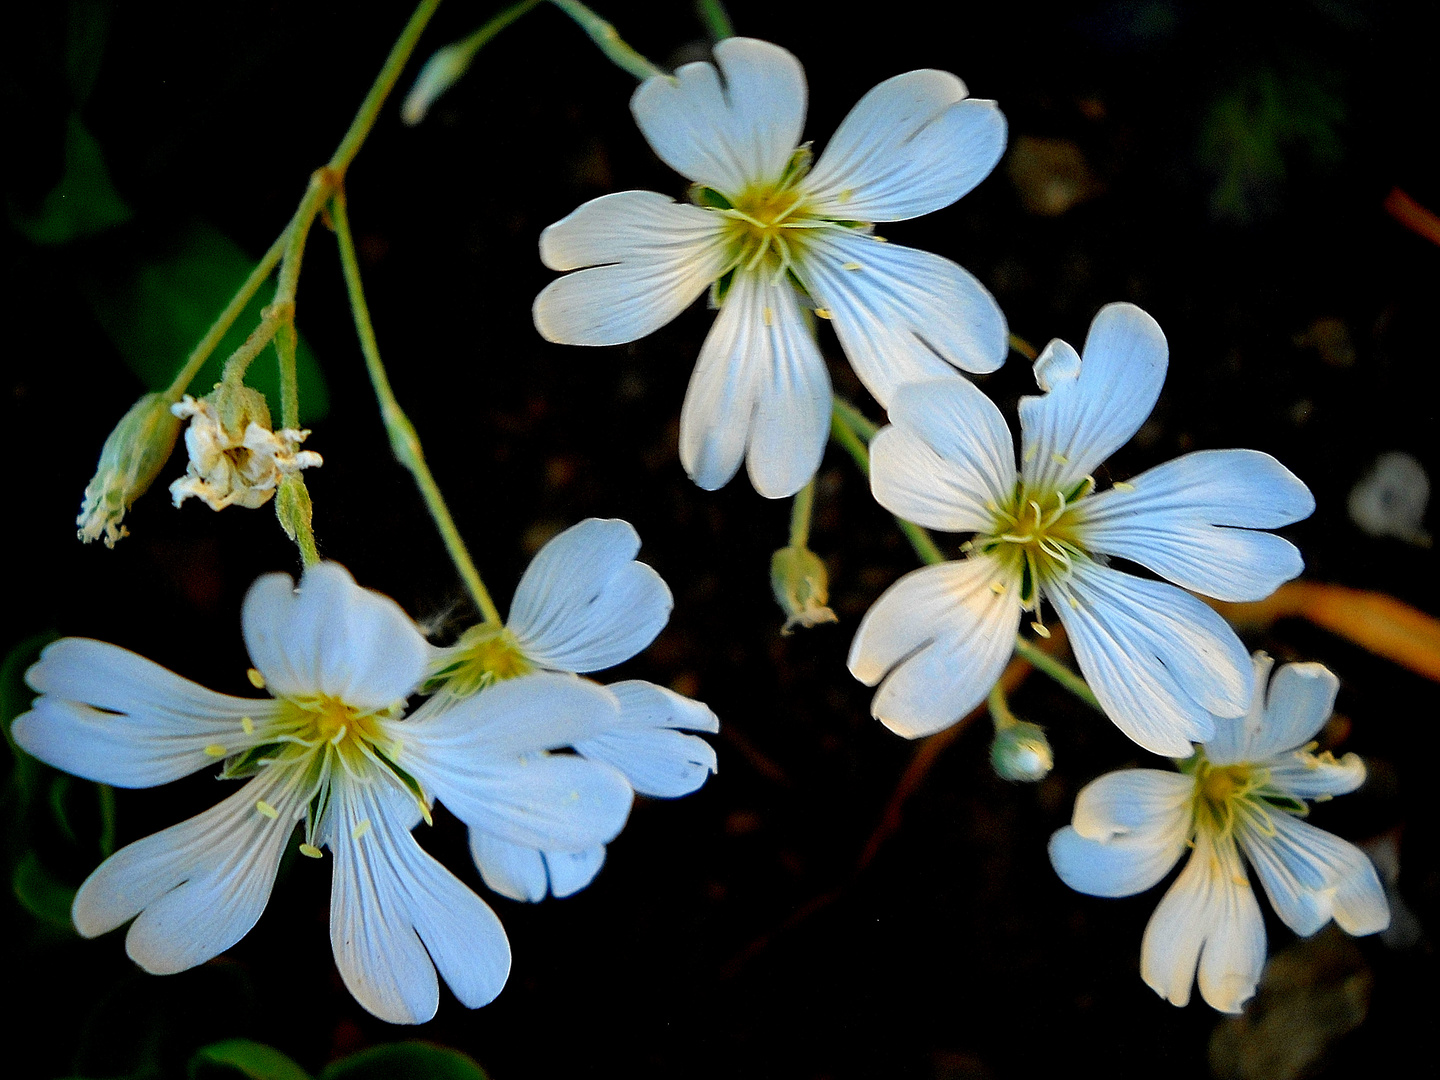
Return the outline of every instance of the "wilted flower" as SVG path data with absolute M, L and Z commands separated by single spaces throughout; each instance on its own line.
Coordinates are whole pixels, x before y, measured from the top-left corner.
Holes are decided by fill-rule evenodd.
M 248 388 L 219 387 L 211 396 L 197 400 L 188 395 L 171 408 L 175 416 L 192 420 L 184 435 L 189 457 L 186 475 L 171 484 L 170 489 L 176 507 L 193 495 L 218 511 L 232 504 L 255 509 L 269 501 L 284 476 L 324 463 L 320 454 L 298 449 L 311 432 L 293 429 L 271 430 L 269 411 L 262 394 Z
M 849 654 L 850 671 L 869 686 L 882 682 L 871 709 L 891 729 L 913 738 L 947 727 L 985 698 L 1012 653 L 1023 610 L 1033 613 L 1032 627 L 1044 636 L 1040 602 L 1048 598 L 1066 628 L 1082 671 L 1105 711 L 1124 733 L 1150 751 L 1179 758 L 1213 733 L 1213 716 L 1242 716 L 1250 703 L 1251 681 L 1246 652 L 1229 624 L 1185 589 L 1230 601 L 1259 600 L 1302 570 L 1301 554 L 1288 541 L 1263 531 L 1307 517 L 1315 502 L 1304 484 L 1268 454 L 1241 449 L 1192 452 L 1097 494 L 1093 471 L 1136 432 L 1158 399 L 1167 364 L 1168 346 L 1156 321 L 1132 304 L 1111 304 L 1096 315 L 1081 356 L 1062 340 L 1051 341 L 1034 365 L 1042 395 L 1020 400 L 1021 462 L 1017 471 L 1010 433 L 998 408 L 966 379 L 914 383 L 899 390 L 889 409 L 890 422 L 872 441 L 872 490 L 879 503 L 900 517 L 943 531 L 976 533 L 965 559 L 919 569 L 893 584 L 863 618 Z M 1110 568 L 1109 556 L 1135 561 L 1184 588 Z
M 547 285 L 534 304 L 535 325 L 549 341 L 586 345 L 620 344 L 643 337 L 677 317 L 707 286 L 720 313 L 703 347 L 681 412 L 680 455 L 687 472 L 703 489 L 722 487 L 746 460 L 755 489 L 769 498 L 793 494 L 815 473 L 826 442 L 831 405 L 830 379 L 804 309 L 830 320 L 860 379 L 884 406 L 902 384 L 963 370 L 986 373 L 1002 366 L 1009 346 L 1005 319 L 991 296 L 976 279 L 949 260 L 874 237 L 872 224 L 918 217 L 954 203 L 988 175 L 1004 151 L 1006 124 L 994 102 L 969 99 L 963 82 L 947 72 L 918 69 L 881 82 L 853 108 L 816 163 L 800 140 L 807 106 L 804 73 L 795 57 L 775 44 L 731 37 L 714 46 L 715 64 L 696 62 L 645 81 L 632 96 L 631 112 L 660 159 L 693 181 L 690 206 L 651 192 L 627 191 L 592 200 L 541 234 L 541 259 L 554 270 L 578 270 Z
M 773 595 L 787 617 L 782 629 L 782 634 L 791 634 L 796 626 L 807 628 L 838 621 L 837 616 L 828 606 L 828 573 L 822 559 L 807 548 L 791 545 L 773 552 L 771 566 L 771 582 Z
M 204 962 L 235 944 L 258 920 L 268 900 L 282 853 L 298 822 L 304 821 L 302 853 L 320 859 L 322 845 L 332 853 L 331 936 L 336 963 L 349 990 L 366 1009 L 392 1023 L 420 1023 L 434 1016 L 438 1003 L 437 969 L 460 1000 L 472 1009 L 493 1000 L 506 982 L 511 957 L 505 933 L 491 909 L 417 844 L 411 832 L 438 796 L 461 820 L 515 844 L 579 853 L 612 839 L 624 824 L 633 795 L 623 775 L 604 763 L 550 750 L 614 731 L 619 710 L 613 693 L 573 676 L 535 674 L 441 709 L 425 708 L 403 719 L 406 699 L 425 677 L 429 646 L 395 602 L 359 586 L 335 563 L 308 568 L 297 591 L 287 574 L 262 576 L 246 596 L 242 621 L 255 684 L 269 689 L 270 699 L 246 699 L 216 694 L 122 648 L 70 637 L 48 647 L 26 678 L 40 696 L 12 728 L 17 743 L 44 762 L 87 778 L 125 788 L 163 784 L 223 760 L 222 778 L 249 778 L 244 786 L 206 813 L 122 848 L 91 874 L 75 896 L 72 915 L 81 934 L 95 937 L 134 919 L 125 941 L 130 956 L 152 974 L 174 973 Z
M 106 546 L 112 548 L 117 540 L 129 535 L 122 523 L 124 515 L 138 498 L 147 491 L 170 456 L 179 432 L 180 420 L 171 413 L 169 400 L 162 393 L 152 393 L 144 396 L 129 410 L 106 439 L 95 475 L 86 487 L 81 511 L 76 521 L 79 539 L 86 543 L 103 538 Z
M 1365 779 L 1365 765 L 1352 753 L 1337 761 L 1329 752 L 1316 755 L 1311 740 L 1330 715 L 1339 681 L 1321 664 L 1284 664 L 1270 681 L 1271 658 L 1258 652 L 1253 663 L 1255 694 L 1244 718 L 1215 717 L 1215 733 L 1177 773 L 1137 768 L 1110 773 L 1084 787 L 1077 798 L 1072 825 L 1053 834 L 1049 858 L 1068 886 L 1091 895 L 1114 897 L 1136 894 L 1158 884 L 1190 846 L 1189 860 L 1150 918 L 1142 943 L 1141 975 L 1151 988 L 1176 1005 L 1187 1005 L 1197 972 L 1202 998 L 1218 1011 L 1235 1012 L 1254 994 L 1265 959 L 1266 943 L 1262 916 L 1240 854 L 1253 866 L 1277 915 L 1297 934 L 1310 936 L 1333 918 L 1346 933 L 1363 936 L 1384 930 L 1390 921 L 1386 898 L 1373 866 L 1357 847 L 1299 819 L 1308 813 L 1306 800 L 1322 800 L 1355 790 Z

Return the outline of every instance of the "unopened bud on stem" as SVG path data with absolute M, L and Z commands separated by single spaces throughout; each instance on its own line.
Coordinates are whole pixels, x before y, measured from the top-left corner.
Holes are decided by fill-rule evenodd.
M 105 441 L 96 473 L 86 488 L 81 510 L 76 522 L 78 539 L 86 543 L 102 538 L 111 549 L 117 540 L 129 535 L 121 520 L 133 504 L 151 485 L 168 459 L 178 437 L 181 420 L 170 413 L 170 401 L 161 393 L 152 393 L 144 396 L 127 412 Z
M 1053 767 L 1053 753 L 1042 728 L 1028 721 L 1016 720 L 1004 725 L 998 725 L 990 752 L 992 765 L 998 775 L 1007 780 L 1023 782 L 1035 782 L 1044 778 Z

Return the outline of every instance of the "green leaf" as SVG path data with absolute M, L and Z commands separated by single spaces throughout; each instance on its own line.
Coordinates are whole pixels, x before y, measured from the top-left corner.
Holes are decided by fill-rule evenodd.
M 0 724 L 13 761 L 12 780 L 22 806 L 27 806 L 38 786 L 41 767 L 39 763 L 15 744 L 11 735 L 11 727 L 15 718 L 28 709 L 35 695 L 24 681 L 25 671 L 37 661 L 43 648 L 58 637 L 54 632 L 48 632 L 29 637 L 13 648 L 0 665 Z
M 418 1041 L 379 1045 L 328 1065 L 319 1080 L 487 1080 L 487 1074 L 468 1056 L 456 1050 Z
M 189 1062 L 186 1074 L 193 1080 L 212 1074 L 219 1070 L 236 1070 L 250 1080 L 311 1080 L 310 1075 L 285 1054 L 267 1045 L 249 1040 L 237 1038 L 212 1044 L 198 1050 Z
M 12 873 L 12 888 L 21 905 L 38 919 L 50 926 L 74 932 L 70 912 L 76 890 L 61 883 L 41 864 L 33 850 L 22 857 Z
M 115 268 L 93 264 L 80 272 L 80 283 L 99 321 L 129 365 L 151 391 L 164 389 L 256 264 L 233 240 L 206 223 L 196 222 L 181 230 L 161 249 L 138 262 Z M 224 360 L 241 345 L 256 326 L 273 290 L 262 286 L 192 383 L 189 391 L 197 397 L 209 392 L 219 379 Z M 328 409 L 328 391 L 315 356 L 302 337 L 297 346 L 297 379 L 301 424 L 322 420 Z M 279 416 L 279 372 L 273 349 L 267 348 L 251 365 L 245 381 L 267 397 L 274 415 Z
M 33 242 L 42 245 L 58 245 L 100 232 L 128 221 L 134 213 L 113 185 L 99 142 L 87 130 L 77 115 L 72 113 L 67 120 L 63 171 L 59 182 L 46 196 L 37 212 L 31 215 L 12 203 L 9 208 L 11 220 L 20 232 Z

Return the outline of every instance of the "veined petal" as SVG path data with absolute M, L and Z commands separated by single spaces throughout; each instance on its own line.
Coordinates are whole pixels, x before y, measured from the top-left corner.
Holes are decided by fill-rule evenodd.
M 633 680 L 609 685 L 620 703 L 620 720 L 615 728 L 599 736 L 574 743 L 574 749 L 585 757 L 605 762 L 620 770 L 639 794 L 671 798 L 688 794 L 698 789 L 717 768 L 716 750 L 700 737 L 682 734 L 679 729 L 713 732 L 719 731 L 719 721 L 706 705 L 645 681 Z
M 1077 796 L 1072 826 L 1053 834 L 1049 847 L 1051 863 L 1068 886 L 1086 894 L 1111 897 L 1131 895 L 1152 887 L 1167 874 L 1187 845 L 1191 823 L 1190 802 L 1194 793 L 1194 780 L 1177 773 L 1152 770 L 1129 769 L 1106 774 L 1084 787 Z
M 673 75 L 648 78 L 633 94 L 630 109 L 647 141 L 661 159 L 682 175 L 732 197 L 751 184 L 779 181 L 803 131 L 807 99 L 806 81 L 799 61 L 784 48 L 759 40 L 732 36 L 714 45 L 715 65 L 704 61 L 683 65 Z
M 990 506 L 1003 504 L 1013 492 L 1015 480 L 1013 442 L 998 408 L 977 388 L 964 379 L 946 378 L 907 386 L 898 391 L 889 408 L 891 425 L 881 429 L 871 444 L 871 486 L 875 499 L 894 514 L 924 526 L 951 532 L 986 531 L 996 519 Z
M 599 872 L 605 860 L 606 850 L 605 845 L 596 845 L 588 849 L 576 852 L 547 852 L 543 854 L 550 879 L 551 892 L 558 900 L 572 895 L 588 886 Z
M 1081 669 L 1108 716 L 1127 736 L 1152 753 L 1185 758 L 1192 753 L 1191 743 L 1209 740 L 1217 717 L 1243 714 L 1252 696 L 1251 664 L 1235 632 L 1210 608 L 1172 585 L 1134 577 L 1085 560 L 1076 560 L 1067 578 L 1043 584 L 1069 634 Z
M 1354 753 L 1347 753 L 1337 761 L 1328 755 L 1316 756 L 1300 751 L 1268 759 L 1265 763 L 1273 785 L 1291 796 L 1308 800 L 1323 799 L 1351 792 L 1359 788 L 1366 780 L 1366 768 L 1362 760 Z
M 1256 651 L 1251 658 L 1252 683 L 1254 690 L 1250 703 L 1244 715 L 1232 718 L 1216 718 L 1211 736 L 1205 740 L 1205 754 L 1208 759 L 1219 766 L 1253 761 L 1250 748 L 1252 740 L 1264 724 L 1266 690 L 1273 665 L 1273 659 L 1263 651 Z
M 1354 936 L 1381 932 L 1389 925 L 1389 908 L 1373 864 L 1358 847 L 1276 809 L 1263 823 L 1246 816 L 1236 833 L 1247 857 L 1255 868 L 1278 916 L 1299 935 L 1310 936 L 1333 917 L 1341 928 Z
M 1022 398 L 1019 405 L 1022 434 L 1022 474 L 1028 485 L 1039 490 L 1069 490 L 1133 436 L 1151 412 L 1159 396 L 1168 363 L 1168 344 L 1156 321 L 1132 303 L 1114 303 L 1103 307 L 1092 322 L 1077 375 L 1072 364 L 1045 363 L 1045 354 L 1036 362 L 1037 376 L 1048 389 L 1043 396 Z M 1052 342 L 1046 350 L 1047 355 L 1062 347 L 1071 358 L 1075 352 L 1062 342 Z
M 1232 840 L 1217 841 L 1204 831 L 1196 835 L 1196 847 L 1186 866 L 1152 915 L 1142 940 L 1141 977 L 1157 993 L 1179 1007 L 1188 1003 L 1198 964 L 1201 993 L 1206 1002 L 1219 1011 L 1235 1013 L 1254 994 L 1265 959 L 1265 936 L 1262 915 Z
M 723 270 L 728 257 L 723 234 L 724 220 L 712 212 L 652 192 L 629 191 L 610 194 L 590 201 L 543 231 L 540 240 L 541 259 L 550 269 L 575 271 L 548 284 L 536 298 L 532 313 L 537 331 L 549 341 L 577 345 L 613 345 L 637 340 L 667 324 L 685 310 Z
M 204 767 L 254 742 L 243 730 L 242 719 L 265 720 L 280 707 L 273 699 L 243 699 L 215 693 L 121 647 L 87 639 L 66 638 L 49 645 L 27 673 L 28 684 L 41 694 L 29 711 L 15 720 L 12 730 L 15 740 L 27 752 L 53 766 L 83 778 L 127 788 L 147 787 L 166 783 Z
M 713 491 L 731 480 L 744 456 L 756 491 L 768 498 L 787 497 L 802 488 L 816 472 L 828 437 L 832 390 L 824 360 L 801 314 L 796 294 L 789 282 L 738 271 L 724 305 L 703 346 L 682 407 L 679 456 L 687 472 L 700 487 Z
M 969 99 L 963 82 L 948 72 L 924 68 L 898 75 L 879 83 L 856 104 L 831 139 L 805 184 L 815 214 L 836 219 L 872 222 L 900 220 L 920 216 L 950 205 L 974 188 L 997 165 L 1006 144 L 1006 122 L 995 101 Z
M 669 589 L 652 567 L 634 560 L 641 542 L 633 527 L 623 520 L 590 518 L 553 537 L 535 556 L 517 586 L 507 626 L 518 640 L 527 659 L 540 666 L 568 672 L 588 672 L 610 667 L 632 657 L 650 644 L 668 620 L 674 602 Z
M 586 679 L 561 673 L 537 672 L 497 683 L 467 698 L 437 706 L 428 702 L 409 718 L 388 723 L 386 729 L 400 745 L 395 752 L 397 763 L 417 777 L 449 776 L 458 784 L 469 774 L 494 762 L 506 762 L 526 753 L 563 747 L 613 729 L 619 718 L 619 701 L 605 688 Z
M 471 853 L 486 885 L 502 895 L 518 901 L 536 903 L 552 893 L 557 899 L 571 895 L 587 886 L 597 874 L 605 859 L 605 846 L 599 845 L 577 852 L 549 853 L 515 844 L 473 828 L 470 832 Z
M 260 576 L 247 593 L 242 610 L 243 633 L 251 659 L 276 697 L 304 697 L 324 694 L 356 707 L 381 709 L 403 700 L 418 686 L 425 673 L 428 657 L 427 644 L 413 622 L 391 598 L 358 586 L 348 572 L 337 563 L 327 562 L 306 569 L 298 590 L 286 573 Z
M 1297 549 L 1285 539 L 1250 529 L 1278 527 L 1309 515 L 1315 503 L 1307 487 L 1270 455 L 1248 450 L 1197 451 L 1144 472 L 1121 488 L 1113 488 L 1085 501 L 1083 539 L 1088 549 L 1133 560 L 1187 588 L 1228 601 L 1258 600 L 1301 572 L 1304 563 Z
M 954 376 L 956 367 L 974 373 L 992 372 L 1002 366 L 1008 354 L 1008 327 L 996 301 L 974 276 L 949 260 L 921 250 L 882 242 L 858 229 L 814 229 L 794 270 L 814 301 L 830 313 L 836 334 L 858 376 L 879 403 L 887 407 L 899 387 L 909 383 Z
M 154 974 L 171 974 L 207 961 L 234 945 L 255 925 L 267 904 L 283 848 L 304 808 L 302 786 L 288 782 L 286 771 L 273 766 L 205 813 L 126 846 L 102 863 L 78 889 L 71 915 L 80 934 L 92 938 L 135 918 L 126 938 L 127 952 L 137 964 Z M 257 809 L 262 801 L 276 812 L 273 817 Z
M 1184 848 L 1184 839 L 1175 845 L 1163 845 L 1128 836 L 1102 841 L 1083 837 L 1070 825 L 1052 834 L 1048 849 L 1050 860 L 1058 876 L 1071 888 L 1089 895 L 1105 897 L 1122 897 L 1145 891 L 1160 881 L 1172 868 Z
M 422 1023 L 432 1018 L 438 1007 L 437 969 L 461 1003 L 473 1009 L 491 1001 L 504 986 L 510 967 L 510 948 L 502 926 L 490 907 L 420 847 L 404 823 L 412 798 L 382 781 L 376 784 L 349 784 L 336 787 L 330 834 L 324 839 L 334 858 L 331 906 L 331 938 L 336 964 L 348 989 L 367 1010 L 389 1023 Z
M 1020 611 L 1018 582 L 1008 580 L 1002 568 L 989 556 L 973 556 L 965 560 L 921 568 L 901 578 L 880 597 L 862 620 L 850 650 L 847 664 L 853 676 L 870 686 L 885 679 L 872 702 L 872 713 L 890 729 L 908 738 L 916 738 L 948 727 L 985 699 L 1013 652 Z
M 1338 689 L 1338 679 L 1323 665 L 1316 663 L 1295 663 L 1283 665 L 1271 678 L 1272 659 L 1266 654 L 1258 651 L 1252 658 L 1255 695 L 1245 716 L 1237 720 L 1217 721 L 1215 734 L 1206 743 L 1206 756 L 1219 765 L 1277 760 L 1282 766 L 1290 762 L 1290 751 L 1305 746 L 1317 734 L 1331 714 Z

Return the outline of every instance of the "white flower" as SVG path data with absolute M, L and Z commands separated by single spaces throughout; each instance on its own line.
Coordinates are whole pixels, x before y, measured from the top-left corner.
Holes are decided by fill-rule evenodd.
M 213 693 L 115 645 L 67 638 L 49 647 L 26 677 L 40 696 L 13 728 L 17 743 L 42 760 L 80 776 L 127 788 L 162 784 L 225 759 L 224 777 L 251 778 L 212 810 L 121 849 L 92 873 L 77 893 L 71 914 L 83 935 L 100 935 L 133 919 L 125 942 L 130 956 L 152 974 L 179 972 L 218 955 L 245 935 L 264 911 L 283 849 L 302 819 L 305 855 L 333 854 L 331 937 L 336 963 L 349 990 L 366 1009 L 392 1023 L 419 1023 L 433 1017 L 438 1005 L 437 968 L 461 1002 L 474 1008 L 497 996 L 507 978 L 511 951 L 492 909 L 418 845 L 411 833 L 437 795 L 461 820 L 514 842 L 580 852 L 613 838 L 626 820 L 633 793 L 621 774 L 603 763 L 545 752 L 614 728 L 617 705 L 609 691 L 575 677 L 541 674 L 493 689 L 436 714 L 400 718 L 427 667 L 429 647 L 403 611 L 390 599 L 357 586 L 343 567 L 329 562 L 307 569 L 298 591 L 287 574 L 260 577 L 246 596 L 242 622 L 257 685 L 263 683 L 273 698 L 245 699 Z
M 963 82 L 947 72 L 920 69 L 888 79 L 871 90 L 847 116 L 812 170 L 808 147 L 799 147 L 808 95 L 801 65 L 788 51 L 763 41 L 732 37 L 715 45 L 715 64 L 695 62 L 641 84 L 630 105 L 641 131 L 662 160 L 694 182 L 691 206 L 652 192 L 627 191 L 592 200 L 543 232 L 540 257 L 551 270 L 579 270 L 546 286 L 533 305 L 536 327 L 549 341 L 588 345 L 620 344 L 645 336 L 679 316 L 708 285 L 720 313 L 703 347 L 681 413 L 680 456 L 687 471 L 699 486 L 714 490 L 729 481 L 745 457 L 755 489 L 769 498 L 793 494 L 815 473 L 827 439 L 831 402 L 829 376 L 803 308 L 830 319 L 857 374 L 882 405 L 906 382 L 955 373 L 951 365 L 973 372 L 991 372 L 1006 360 L 1008 333 L 1003 315 L 983 285 L 957 265 L 933 254 L 881 242 L 871 225 L 924 215 L 959 200 L 991 171 L 1005 148 L 1005 122 L 994 102 L 969 99 Z
M 1059 876 L 1073 889 L 1096 896 L 1123 897 L 1149 889 L 1165 876 L 1190 844 L 1193 854 L 1152 915 L 1142 942 L 1141 973 L 1148 986 L 1176 1005 L 1187 1005 L 1197 972 L 1202 998 L 1218 1011 L 1235 1012 L 1254 994 L 1265 958 L 1265 933 L 1261 913 L 1239 853 L 1253 866 L 1277 915 L 1297 934 L 1310 936 L 1332 919 L 1352 936 L 1377 933 L 1390 923 L 1387 902 L 1373 865 L 1357 847 L 1299 819 L 1307 813 L 1306 800 L 1321 800 L 1356 789 L 1366 777 L 1363 763 L 1352 753 L 1337 761 L 1328 752 L 1315 756 L 1312 739 L 1330 715 L 1337 687 L 1336 677 L 1318 663 L 1283 665 L 1266 687 L 1273 661 L 1259 652 L 1254 658 L 1255 697 L 1247 716 L 1237 719 L 1216 717 L 1215 734 L 1178 773 L 1136 768 L 1110 773 L 1087 785 L 1078 795 L 1072 825 L 1056 832 L 1049 843 L 1050 858 Z
M 984 699 L 1012 653 L 1022 610 L 1034 612 L 1036 632 L 1045 633 L 1038 605 L 1048 598 L 1065 625 L 1082 671 L 1106 712 L 1125 734 L 1150 751 L 1180 758 L 1213 733 L 1213 716 L 1243 716 L 1252 696 L 1249 666 L 1241 641 L 1219 615 L 1182 589 L 1108 567 L 1110 555 L 1133 561 L 1186 588 L 1231 602 L 1261 599 L 1303 569 L 1300 554 L 1288 541 L 1258 530 L 1284 525 L 1311 514 L 1315 504 L 1307 487 L 1271 456 L 1245 449 L 1192 452 L 1097 494 L 1091 473 L 1138 429 L 1158 399 L 1167 364 L 1167 342 L 1154 320 L 1131 304 L 1111 304 L 1096 315 L 1081 356 L 1062 340 L 1051 341 L 1034 365 L 1044 395 L 1021 399 L 1022 463 L 1016 469 L 1010 435 L 997 406 L 962 378 L 915 384 L 900 389 L 888 410 L 891 422 L 872 443 L 872 488 L 877 501 L 898 516 L 939 530 L 975 533 L 967 558 L 918 570 L 897 581 L 866 614 L 850 650 L 849 670 L 869 686 L 882 682 L 871 709 L 889 728 L 912 739 L 947 727 Z
M 483 625 L 469 629 L 455 645 L 433 650 L 429 688 L 437 690 L 431 707 L 442 710 L 451 702 L 532 677 L 535 671 L 589 673 L 626 661 L 649 645 L 668 620 L 673 603 L 669 588 L 651 567 L 635 560 L 641 541 L 633 528 L 623 520 L 590 518 L 556 535 L 537 553 L 518 584 L 507 624 L 500 628 Z M 629 680 L 607 687 L 619 701 L 620 712 L 605 730 L 568 743 L 579 755 L 619 769 L 639 794 L 672 799 L 696 791 L 717 768 L 715 751 L 705 740 L 682 731 L 717 732 L 719 721 L 706 705 L 645 681 Z M 471 823 L 470 848 L 487 886 L 513 899 L 537 902 L 549 894 L 562 898 L 588 886 L 603 864 L 606 849 L 601 842 L 584 851 L 558 850 L 543 844 L 523 843 Z
M 211 398 L 197 400 L 187 395 L 170 409 L 176 417 L 192 419 L 184 435 L 189 458 L 186 475 L 171 484 L 170 489 L 175 507 L 196 496 L 217 511 L 233 504 L 256 509 L 269 501 L 284 476 L 324 463 L 320 454 L 298 449 L 311 432 L 286 428 L 276 432 L 269 429 L 268 409 L 259 421 L 248 417 L 228 428 Z

